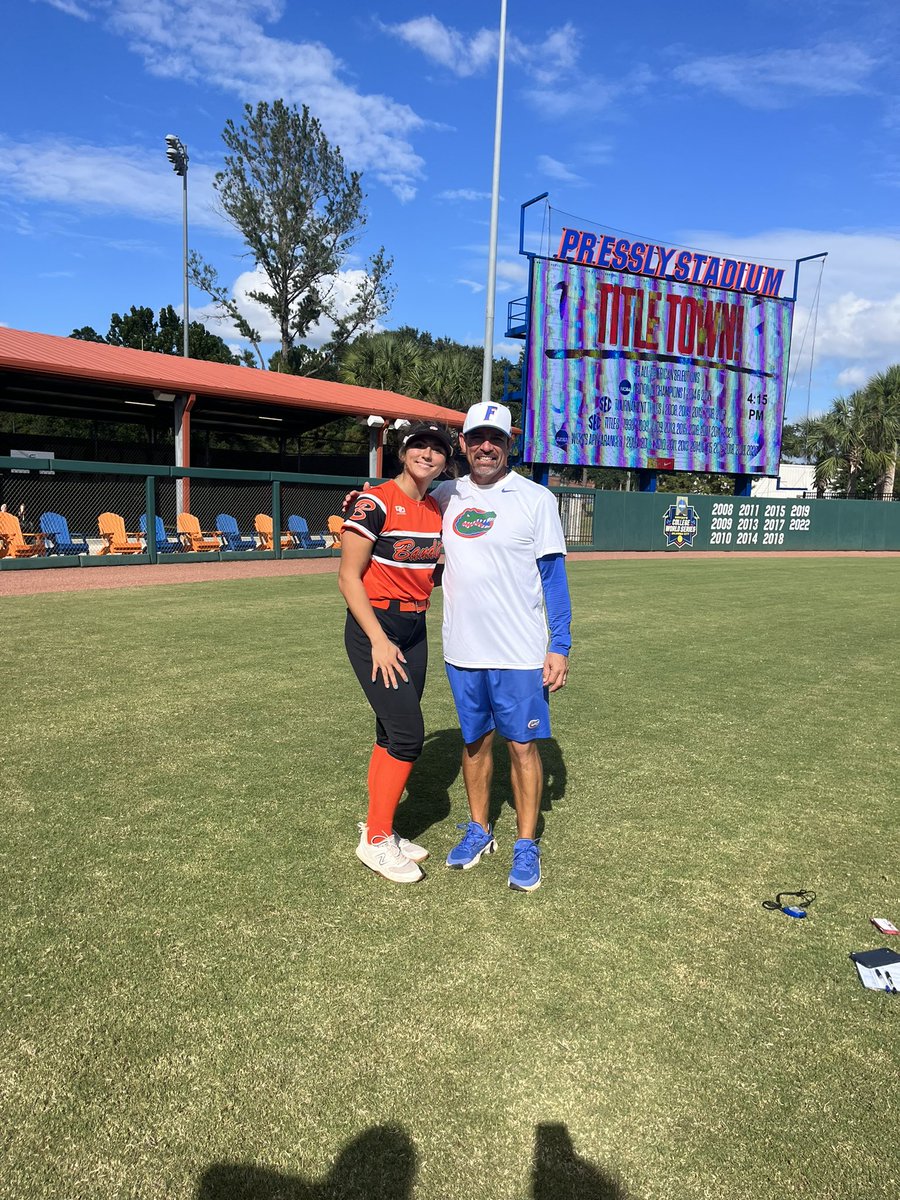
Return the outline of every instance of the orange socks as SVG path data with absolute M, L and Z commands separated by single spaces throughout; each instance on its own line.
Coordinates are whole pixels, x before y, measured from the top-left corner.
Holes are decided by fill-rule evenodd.
M 367 822 L 367 837 L 370 844 L 376 837 L 388 837 L 392 833 L 394 815 L 414 764 L 394 758 L 377 743 L 373 748 L 368 771 L 368 784 L 369 802 Z

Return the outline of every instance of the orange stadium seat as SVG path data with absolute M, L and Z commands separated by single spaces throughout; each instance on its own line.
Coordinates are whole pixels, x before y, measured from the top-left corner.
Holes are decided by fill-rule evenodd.
M 332 538 L 332 549 L 341 549 L 342 541 L 342 537 L 341 533 L 343 522 L 343 518 L 339 516 L 333 515 L 328 517 L 327 522 L 328 531 Z
M 220 549 L 222 534 L 219 530 L 207 531 L 201 531 L 198 518 L 194 515 L 183 511 L 177 515 L 177 530 L 182 539 L 186 550 L 193 552 L 216 551 Z
M 98 516 L 98 526 L 100 534 L 106 542 L 105 546 L 99 551 L 99 555 L 114 554 L 131 554 L 144 552 L 144 546 L 140 540 L 141 536 L 140 531 L 126 531 L 123 517 L 117 513 L 107 512 Z
M 274 550 L 274 530 L 272 517 L 266 514 L 257 514 L 255 518 L 255 528 L 262 540 L 262 550 Z M 281 545 L 283 549 L 294 547 L 293 537 L 289 531 L 281 531 Z
M 43 556 L 46 552 L 44 533 L 23 534 L 19 519 L 13 514 L 3 510 L 0 514 L 0 557 L 21 558 L 35 556 Z

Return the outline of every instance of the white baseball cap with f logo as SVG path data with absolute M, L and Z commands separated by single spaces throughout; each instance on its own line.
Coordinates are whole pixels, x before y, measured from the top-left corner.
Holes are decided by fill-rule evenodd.
M 494 428 L 504 433 L 507 437 L 511 436 L 512 420 L 511 411 L 505 406 L 495 402 L 480 402 L 469 408 L 463 425 L 463 434 L 467 434 L 472 430 L 482 428 Z

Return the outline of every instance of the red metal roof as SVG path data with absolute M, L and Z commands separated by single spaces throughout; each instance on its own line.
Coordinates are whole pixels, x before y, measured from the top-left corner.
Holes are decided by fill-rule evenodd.
M 439 420 L 450 426 L 461 428 L 465 413 L 387 391 L 198 360 L 83 341 L 76 339 L 0 327 L 0 367 L 35 374 L 99 381 L 172 393 L 191 393 L 287 407 L 322 410 L 341 416 L 377 415 L 389 419 Z

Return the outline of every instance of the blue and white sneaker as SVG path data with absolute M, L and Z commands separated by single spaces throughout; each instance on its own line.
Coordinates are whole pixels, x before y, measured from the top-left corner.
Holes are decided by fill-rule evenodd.
M 460 843 L 451 850 L 446 860 L 448 868 L 465 870 L 476 866 L 484 854 L 492 854 L 498 849 L 490 826 L 487 832 L 477 822 L 471 821 L 467 824 L 460 824 L 456 828 L 466 831 Z
M 511 889 L 525 892 L 536 890 L 541 884 L 540 850 L 536 842 L 531 839 L 523 838 L 516 841 L 513 848 L 513 865 L 508 880 L 508 884 Z

